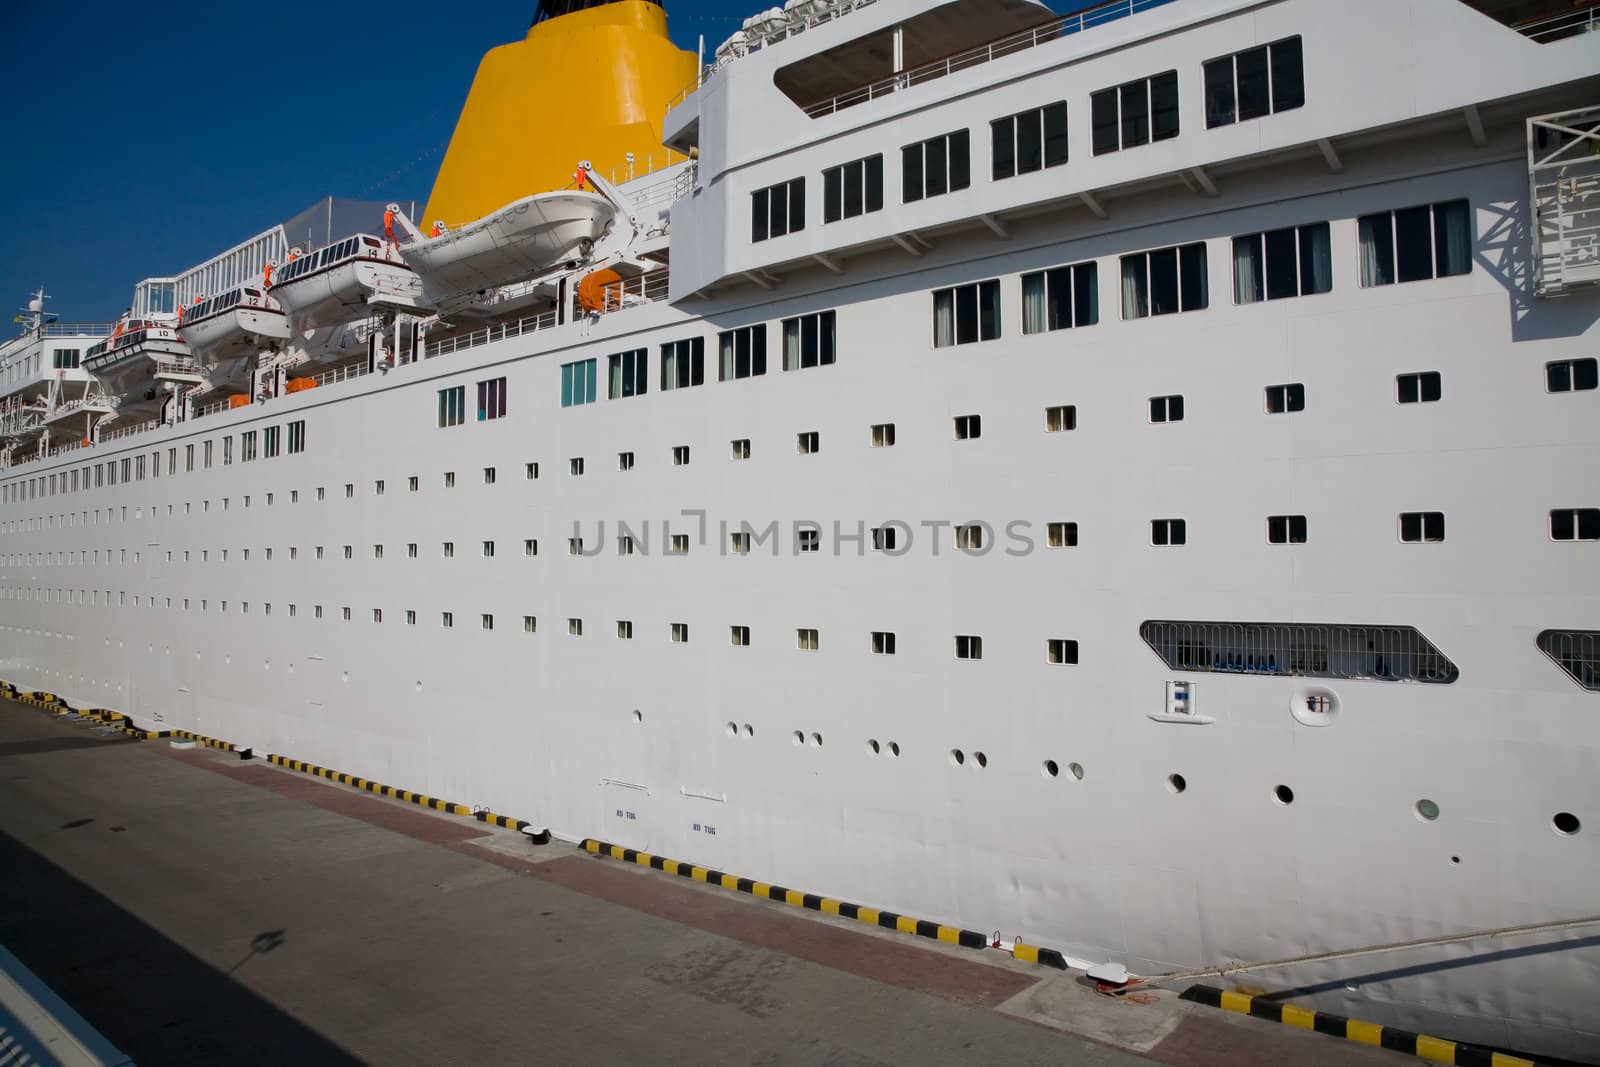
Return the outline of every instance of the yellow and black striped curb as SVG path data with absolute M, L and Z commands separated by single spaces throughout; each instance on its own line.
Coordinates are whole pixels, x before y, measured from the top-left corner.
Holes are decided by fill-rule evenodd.
M 242 752 L 240 748 L 232 743 L 187 731 L 174 729 L 168 732 L 171 737 L 189 740 L 220 750 L 230 752 Z
M 481 810 L 473 813 L 473 817 L 479 821 L 510 829 L 521 831 L 532 826 L 528 822 L 501 815 L 485 810 Z
M 474 814 L 471 807 L 382 784 L 300 761 L 276 755 L 268 755 L 266 759 L 278 766 L 313 775 L 387 797 L 392 797 L 425 807 L 455 815 L 470 816 Z
M 1535 1061 L 1482 1047 L 1452 1041 L 1283 1003 L 1269 998 L 1222 990 L 1212 986 L 1194 985 L 1181 993 L 1181 999 L 1360 1043 L 1405 1053 L 1432 1062 L 1470 1067 L 1537 1067 Z
M 991 946 L 984 934 L 803 892 L 661 857 L 589 838 L 580 843 L 591 854 L 615 859 L 776 902 L 858 921 L 870 925 L 974 949 L 986 949 Z M 1065 969 L 1065 960 L 1058 951 L 1017 943 L 1014 954 L 1017 959 Z

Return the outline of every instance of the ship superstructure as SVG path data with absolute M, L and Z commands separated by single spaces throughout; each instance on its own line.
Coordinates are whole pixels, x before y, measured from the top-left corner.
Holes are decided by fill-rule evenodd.
M 574 158 L 568 186 L 494 183 L 497 208 L 471 221 L 373 206 L 315 242 L 287 237 L 266 263 L 147 318 L 248 286 L 283 309 L 287 336 L 257 328 L 244 403 L 210 402 L 83 438 L 19 436 L 0 475 L 0 676 L 133 716 L 521 815 L 567 837 L 589 837 L 1044 944 L 1147 976 L 1324 953 L 1318 961 L 1252 975 L 1323 1008 L 1536 1054 L 1600 1057 L 1600 950 L 1591 921 L 1600 869 L 1600 505 L 1592 473 L 1600 463 L 1600 55 L 1590 7 L 1523 25 L 1539 4 L 1411 0 L 1125 0 L 1062 16 L 1023 0 L 795 4 L 752 21 L 662 111 L 663 156 Z M 1440 942 L 1374 957 L 1345 950 L 1432 938 Z M 1454 942 L 1455 935 L 1532 925 L 1530 934 Z M 462 128 L 485 128 L 475 89 Z

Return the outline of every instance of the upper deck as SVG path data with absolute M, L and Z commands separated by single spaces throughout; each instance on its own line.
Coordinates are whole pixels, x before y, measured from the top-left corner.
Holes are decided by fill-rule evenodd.
M 48 323 L 0 346 L 0 399 L 25 398 L 43 392 L 52 380 L 84 382 L 90 378 L 81 365 L 86 352 L 113 332 L 112 324 L 70 324 Z
M 1313 0 L 1124 0 L 1062 19 L 1035 5 L 1002 5 L 979 44 L 962 13 L 998 10 L 971 0 L 930 8 L 916 0 L 877 0 L 721 65 L 666 115 L 663 138 L 675 150 L 699 150 L 693 193 L 674 205 L 673 299 L 746 280 L 767 288 L 799 270 L 839 273 L 847 256 L 897 247 L 915 258 L 942 232 L 979 225 L 1003 236 L 1012 222 L 1044 211 L 1073 210 L 1088 229 L 1116 212 L 1114 202 L 1154 189 L 1186 188 L 1198 197 L 1216 196 L 1218 180 L 1289 159 L 1321 160 L 1337 174 L 1347 152 L 1405 137 L 1408 131 L 1449 122 L 1482 148 L 1484 122 L 1569 107 L 1578 83 L 1600 76 L 1600 55 L 1581 29 L 1593 22 L 1589 9 L 1520 31 L 1458 0 L 1357 0 L 1333 7 Z M 1040 166 L 1018 167 L 1015 155 L 1035 147 L 1016 123 L 1037 123 L 1047 108 L 1052 151 Z M 859 205 L 834 200 L 842 167 L 859 164 L 868 186 Z M 1294 76 L 1297 91 L 1274 99 L 1275 64 Z M 956 50 L 930 59 L 924 39 L 952 42 Z M 933 17 L 968 34 L 931 35 L 926 28 Z

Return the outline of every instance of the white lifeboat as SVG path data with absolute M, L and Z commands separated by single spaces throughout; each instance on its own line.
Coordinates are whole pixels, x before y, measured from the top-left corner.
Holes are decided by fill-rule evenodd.
M 290 337 L 289 327 L 283 308 L 258 284 L 246 284 L 184 308 L 177 326 L 177 333 L 206 364 L 213 364 L 253 353 Z
M 111 336 L 88 349 L 81 365 L 110 392 L 126 398 L 140 399 L 161 378 L 172 377 L 176 380 L 200 380 L 197 365 L 186 344 L 170 321 L 126 318 L 119 323 Z
M 275 274 L 270 293 L 288 315 L 291 331 L 301 332 L 351 321 L 369 314 L 369 305 L 416 308 L 422 293 L 417 276 L 377 237 L 358 234 L 289 261 Z
M 400 248 L 401 257 L 419 275 L 429 303 L 444 310 L 472 300 L 482 293 L 547 272 L 553 268 L 587 261 L 616 214 L 614 204 L 595 192 L 567 190 L 540 194 L 519 199 L 493 214 L 470 223 L 460 229 L 418 238 Z

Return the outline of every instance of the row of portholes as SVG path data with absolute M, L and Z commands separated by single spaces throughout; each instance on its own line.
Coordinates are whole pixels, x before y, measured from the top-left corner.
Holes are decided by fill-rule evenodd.
M 1551 826 L 1554 831 L 1564 836 L 1574 836 L 1581 828 L 1581 819 L 1569 812 L 1558 812 L 1552 817 Z M 1417 819 L 1426 822 L 1432 822 L 1440 818 L 1441 810 L 1437 802 L 1424 797 L 1416 802 L 1414 809 Z M 1294 792 L 1288 785 L 1278 784 L 1272 790 L 1273 801 L 1283 807 L 1294 803 Z M 1181 794 L 1187 789 L 1187 782 L 1182 774 L 1174 773 L 1167 777 L 1167 787 L 1173 794 Z
M 868 739 L 866 746 L 872 755 L 886 754 L 892 758 L 897 758 L 900 754 L 900 745 L 895 741 L 881 743 L 876 739 Z

